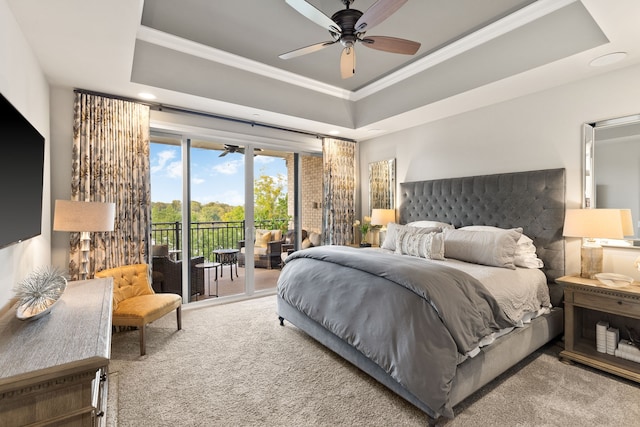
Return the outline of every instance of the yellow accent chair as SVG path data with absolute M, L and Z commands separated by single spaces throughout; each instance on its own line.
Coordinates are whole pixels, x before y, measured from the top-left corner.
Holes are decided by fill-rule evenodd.
M 134 264 L 104 270 L 96 273 L 95 278 L 113 277 L 113 303 L 112 326 L 130 326 L 137 327 L 140 331 L 140 355 L 146 355 L 145 332 L 146 325 L 162 317 L 175 309 L 177 318 L 177 329 L 181 330 L 181 309 L 182 301 L 179 295 L 168 293 L 156 294 L 149 283 L 149 268 L 147 264 Z

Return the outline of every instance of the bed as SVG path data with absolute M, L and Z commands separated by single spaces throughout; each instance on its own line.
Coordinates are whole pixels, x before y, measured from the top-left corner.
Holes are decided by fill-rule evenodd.
M 420 248 L 433 248 L 432 259 L 397 254 L 393 251 L 361 249 L 335 246 L 299 251 L 289 256 L 280 276 L 277 289 L 278 314 L 282 325 L 286 320 L 341 356 L 426 413 L 431 423 L 441 417 L 453 418 L 453 407 L 540 347 L 563 332 L 562 292 L 553 281 L 564 274 L 564 246 L 562 235 L 565 207 L 565 169 L 543 170 L 402 183 L 398 224 L 426 225 L 427 229 L 420 233 Z M 475 271 L 499 271 L 512 286 L 530 276 L 544 287 L 542 306 L 533 316 L 526 312 L 526 322 L 519 321 L 496 301 L 501 298 L 489 290 L 498 276 L 476 277 Z M 510 242 L 525 236 L 531 239 L 543 268 L 515 268 L 502 255 L 506 234 Z M 463 253 L 479 243 L 466 240 L 470 236 L 486 240 L 490 236 L 500 236 L 497 255 L 488 250 L 475 251 L 470 260 L 455 261 L 441 255 L 457 247 Z M 415 242 L 415 229 L 399 225 L 394 239 Z M 439 223 L 451 225 L 453 230 L 432 230 Z M 488 255 L 494 267 L 479 267 Z M 438 238 L 444 249 L 438 256 Z M 487 235 L 489 226 L 500 230 Z M 463 227 L 483 225 L 465 232 Z M 507 270 L 516 272 L 516 277 L 509 276 Z M 455 238 L 464 236 L 461 244 Z

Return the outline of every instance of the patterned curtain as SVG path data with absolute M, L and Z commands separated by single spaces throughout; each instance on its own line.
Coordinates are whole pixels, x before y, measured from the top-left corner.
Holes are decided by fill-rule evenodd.
M 345 245 L 354 242 L 353 225 L 355 218 L 355 143 L 335 139 L 325 138 L 323 144 L 323 244 Z
M 97 271 L 122 265 L 148 262 L 149 241 L 151 218 L 149 148 L 149 107 L 132 102 L 84 93 L 76 91 L 74 106 L 71 199 L 77 201 L 115 202 L 116 208 L 114 232 L 91 232 L 91 242 L 88 279 Z M 78 280 L 82 256 L 80 248 L 80 233 L 71 233 L 69 273 L 72 280 Z

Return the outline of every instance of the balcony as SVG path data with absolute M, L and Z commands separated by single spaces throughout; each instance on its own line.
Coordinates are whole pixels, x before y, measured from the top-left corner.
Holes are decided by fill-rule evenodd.
M 217 222 L 192 223 L 190 230 L 190 257 L 202 257 L 207 261 L 213 261 L 213 250 L 223 248 L 238 248 L 238 241 L 245 239 L 246 221 L 215 221 Z M 167 245 L 170 253 L 177 259 L 183 258 L 182 241 L 182 226 L 181 222 L 153 223 L 151 229 L 151 237 L 154 245 Z M 218 282 L 218 297 L 243 294 L 245 282 L 244 278 L 245 272 L 243 267 L 238 268 L 238 277 L 235 277 L 235 267 L 233 280 L 231 280 L 229 266 L 217 268 Z M 279 274 L 279 269 L 268 270 L 260 268 L 256 268 L 254 276 L 254 289 L 258 291 L 275 287 Z M 198 301 L 214 297 L 216 292 L 215 279 L 216 269 L 205 269 L 204 288 L 204 293 L 192 296 L 191 301 Z M 279 229 L 282 225 L 288 223 L 289 219 L 273 219 L 255 222 L 255 229 Z

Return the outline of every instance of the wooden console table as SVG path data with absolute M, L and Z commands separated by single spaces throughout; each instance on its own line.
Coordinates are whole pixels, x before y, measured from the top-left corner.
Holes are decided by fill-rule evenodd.
M 32 321 L 22 321 L 16 318 L 14 308 L 0 317 L 0 427 L 29 425 L 33 426 L 48 425 L 83 426 L 104 425 L 107 393 L 107 372 L 110 355 L 112 304 L 112 278 L 70 282 L 60 300 L 46 316 Z

